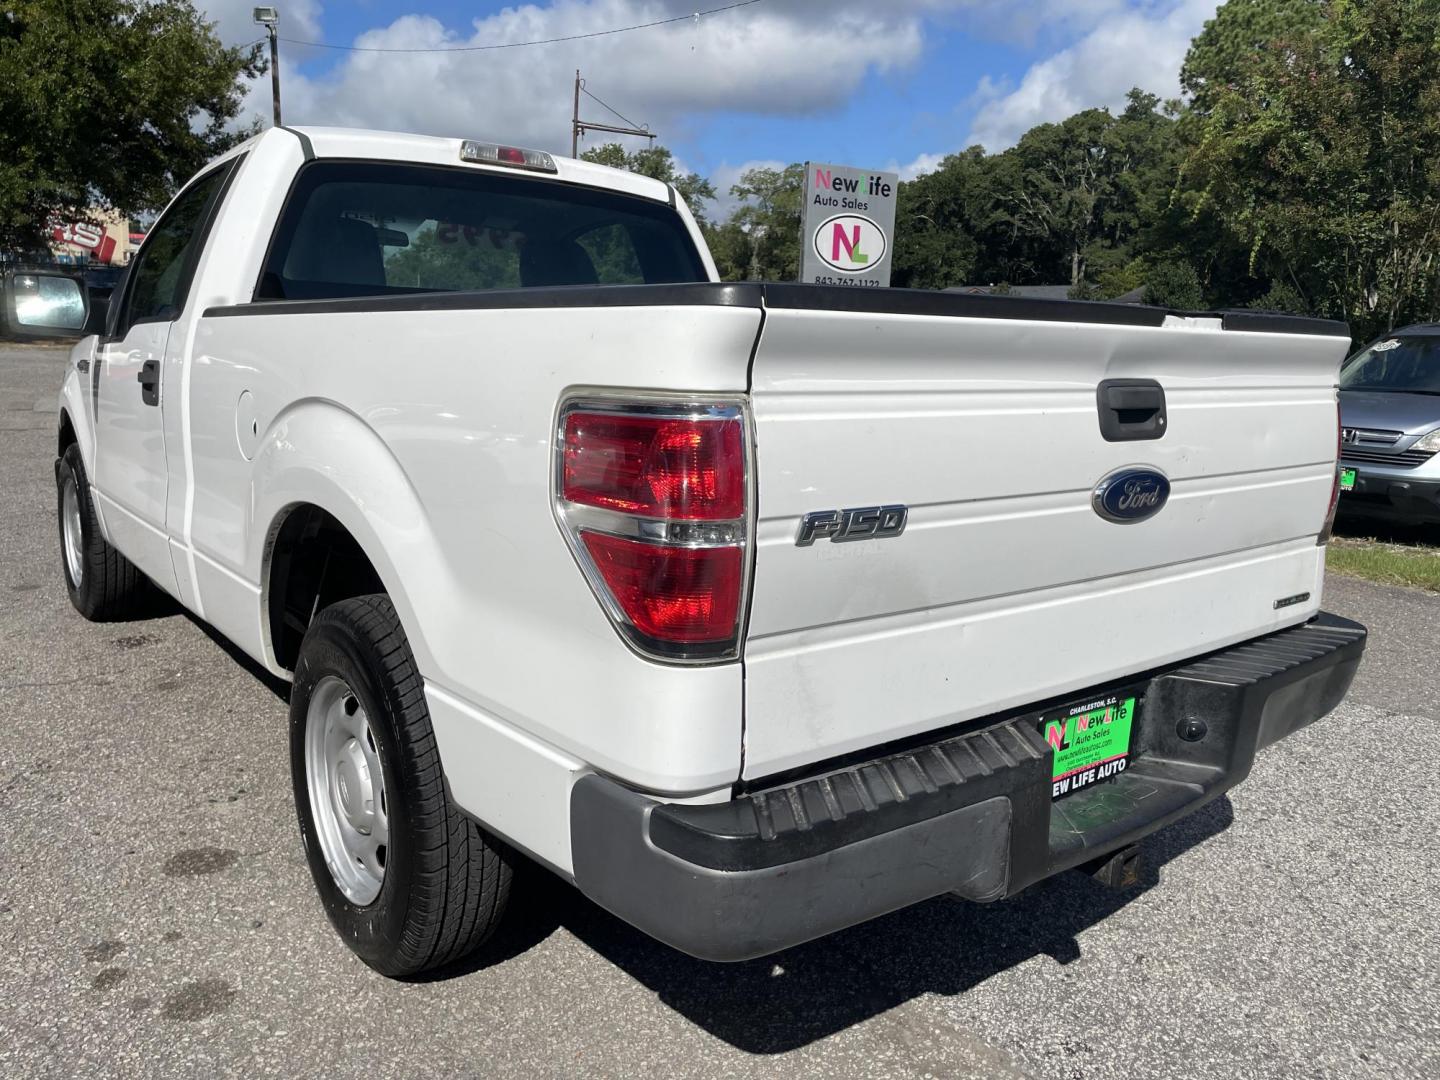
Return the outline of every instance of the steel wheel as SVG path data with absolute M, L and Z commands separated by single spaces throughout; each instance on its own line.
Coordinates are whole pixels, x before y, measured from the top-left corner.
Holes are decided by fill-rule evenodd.
M 66 474 L 63 481 L 61 514 L 62 518 L 63 550 L 66 567 L 72 586 L 78 589 L 82 585 L 85 565 L 83 546 L 80 499 L 73 474 Z
M 388 812 L 383 769 L 365 711 L 356 695 L 342 679 L 332 675 L 323 677 L 314 689 L 306 716 L 305 759 L 310 807 L 322 853 L 336 885 L 351 903 L 363 907 L 373 902 L 382 890 L 389 841 Z

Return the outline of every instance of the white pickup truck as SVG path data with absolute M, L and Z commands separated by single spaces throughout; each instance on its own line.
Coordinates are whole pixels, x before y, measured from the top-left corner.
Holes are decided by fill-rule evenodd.
M 320 897 L 343 939 L 372 967 L 398 976 L 454 961 L 495 931 L 520 859 L 542 863 L 624 920 L 692 955 L 719 960 L 753 958 L 942 893 L 993 901 L 1071 867 L 1125 881 L 1140 838 L 1191 812 L 1246 777 L 1257 751 L 1330 711 L 1347 689 L 1364 648 L 1364 628 L 1318 611 L 1337 483 L 1337 369 L 1349 342 L 1343 325 L 1296 318 L 878 289 L 720 282 L 694 219 L 670 186 L 636 175 L 497 144 L 357 131 L 279 128 L 207 166 L 160 216 L 111 305 L 105 332 L 75 346 L 60 398 L 57 480 L 63 570 L 75 608 L 93 620 L 125 615 L 152 581 L 274 674 L 291 680 L 291 760 L 301 833 Z M 11 320 L 43 333 L 48 282 L 29 281 L 33 300 Z

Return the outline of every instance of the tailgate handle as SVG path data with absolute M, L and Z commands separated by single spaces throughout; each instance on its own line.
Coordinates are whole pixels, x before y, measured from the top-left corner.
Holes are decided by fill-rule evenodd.
M 1167 423 L 1166 405 L 1164 391 L 1158 381 L 1145 379 L 1109 379 L 1101 382 L 1097 389 L 1097 403 L 1101 433 L 1104 439 L 1111 442 L 1149 440 L 1159 439 L 1164 435 Z

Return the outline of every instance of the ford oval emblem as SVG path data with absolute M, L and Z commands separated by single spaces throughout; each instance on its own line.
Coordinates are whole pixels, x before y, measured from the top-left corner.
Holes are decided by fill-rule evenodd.
M 1170 484 L 1168 478 L 1157 470 L 1141 466 L 1130 466 L 1110 473 L 1100 481 L 1093 492 L 1092 503 L 1095 512 L 1104 519 L 1117 523 L 1135 523 L 1151 517 L 1163 508 L 1169 498 Z

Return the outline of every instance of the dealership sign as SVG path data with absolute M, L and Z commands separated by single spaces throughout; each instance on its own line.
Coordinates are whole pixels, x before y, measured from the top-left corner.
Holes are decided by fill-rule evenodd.
M 52 228 L 52 239 L 57 242 L 72 245 L 83 249 L 96 260 L 108 263 L 112 258 L 116 244 L 115 239 L 107 233 L 102 225 L 85 221 L 78 221 L 70 223 L 53 223 Z
M 806 164 L 802 227 L 801 282 L 821 284 L 884 286 L 890 283 L 891 255 L 898 184 L 898 175 L 811 162 Z

